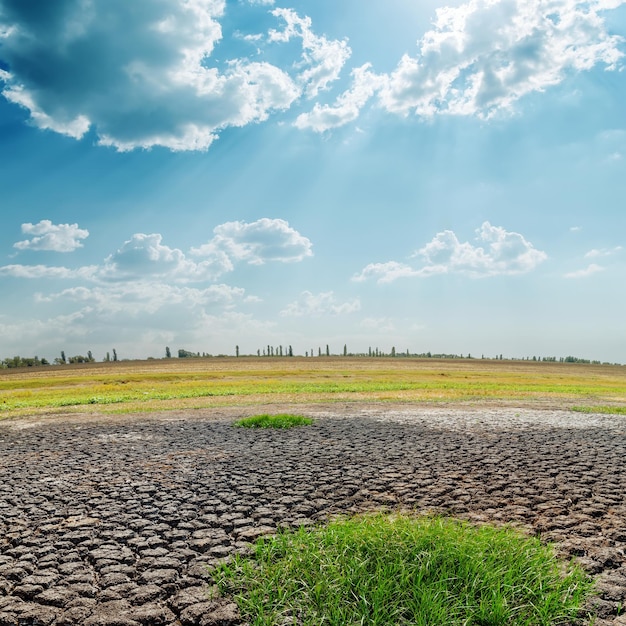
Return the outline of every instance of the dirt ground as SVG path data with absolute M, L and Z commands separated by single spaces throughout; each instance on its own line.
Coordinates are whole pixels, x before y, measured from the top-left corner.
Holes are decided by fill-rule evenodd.
M 250 410 L 234 409 L 183 411 L 133 416 L 63 416 L 0 421 L 0 626 L 19 624 L 107 626 L 241 624 L 233 603 L 209 597 L 210 565 L 238 551 L 246 551 L 252 540 L 279 527 L 315 523 L 333 515 L 385 508 L 444 513 L 477 522 L 511 523 L 556 544 L 562 556 L 573 557 L 595 577 L 599 596 L 593 602 L 597 626 L 626 623 L 619 614 L 626 599 L 626 469 L 626 416 L 582 414 L 550 408 L 418 408 L 406 405 L 341 405 L 298 407 L 298 412 L 316 418 L 312 427 L 282 431 L 233 429 L 232 421 Z M 286 407 L 255 407 L 259 412 L 279 412 Z

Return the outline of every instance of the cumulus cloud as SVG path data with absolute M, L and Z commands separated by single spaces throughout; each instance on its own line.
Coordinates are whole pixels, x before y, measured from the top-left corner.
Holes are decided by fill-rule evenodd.
M 605 270 L 605 268 L 596 264 L 592 263 L 583 269 L 571 272 L 565 274 L 564 277 L 570 279 L 585 278 L 592 275 Z
M 474 277 L 526 273 L 533 269 L 547 258 L 546 253 L 538 250 L 519 233 L 507 232 L 504 228 L 492 226 L 489 222 L 484 222 L 477 232 L 476 240 L 485 246 L 475 246 L 468 242 L 460 243 L 454 232 L 447 230 L 439 233 L 425 246 L 417 251 L 414 255 L 423 258 L 426 262 L 425 268 L 433 273 L 461 273 Z
M 305 95 L 309 98 L 316 97 L 319 91 L 327 89 L 330 83 L 336 80 L 345 64 L 351 55 L 351 51 L 345 40 L 330 40 L 323 36 L 316 35 L 312 29 L 312 21 L 308 16 L 300 17 L 294 10 L 278 8 L 272 11 L 272 15 L 284 20 L 284 28 L 280 30 L 272 29 L 269 33 L 269 41 L 274 42 L 287 42 L 296 37 L 301 39 L 303 52 L 300 65 L 303 69 L 299 72 L 297 80 L 304 90 Z
M 160 234 L 150 234 L 136 233 L 128 240 L 113 254 L 106 258 L 100 276 L 105 279 L 120 280 L 126 280 L 144 277 L 158 277 L 188 282 L 193 281 L 203 281 L 213 279 L 233 269 L 232 263 L 226 255 L 218 251 L 208 260 L 198 263 L 188 259 L 181 250 L 164 245 Z
M 284 310 L 280 312 L 281 316 L 292 317 L 304 317 L 330 315 L 343 315 L 352 313 L 360 310 L 360 299 L 354 299 L 344 302 L 338 302 L 333 291 L 314 294 L 309 291 L 303 291 L 300 296 L 299 299 L 289 304 Z
M 89 235 L 89 230 L 78 228 L 78 224 L 54 224 L 49 220 L 41 220 L 38 224 L 26 223 L 22 224 L 21 229 L 23 234 L 33 236 L 29 239 L 14 243 L 14 248 L 21 250 L 53 251 L 58 252 L 70 252 L 82 247 L 81 240 L 86 239 Z
M 192 248 L 187 255 L 183 251 L 163 244 L 161 235 L 136 233 L 113 254 L 107 257 L 100 273 L 101 278 L 113 280 L 126 280 L 144 277 L 158 277 L 184 282 L 198 282 L 215 279 L 234 269 L 236 263 L 242 262 L 255 265 L 262 265 L 268 262 L 297 262 L 312 255 L 312 243 L 282 219 L 263 218 L 251 223 L 241 221 L 227 222 L 216 227 L 213 238 L 198 248 Z M 191 256 L 201 259 L 195 261 Z
M 212 52 L 222 38 L 220 20 L 225 10 L 225 0 L 173 0 L 124 2 L 68 0 L 62 3 L 52 3 L 42 0 L 26 3 L 15 0 L 3 0 L 0 4 L 0 31 L 2 35 L 2 58 L 8 67 L 0 77 L 4 84 L 3 97 L 29 110 L 33 125 L 80 139 L 93 126 L 101 144 L 112 146 L 122 151 L 159 145 L 174 150 L 205 150 L 214 141 L 220 128 L 241 126 L 266 119 L 272 111 L 288 108 L 301 92 L 286 72 L 271 64 L 234 59 L 223 72 L 210 63 Z
M 300 261 L 311 255 L 312 242 L 281 219 L 263 218 L 254 222 L 229 222 L 218 225 L 208 243 L 192 253 L 167 245 L 160 233 L 134 233 L 100 264 L 75 268 L 40 265 L 0 265 L 0 278 L 40 279 L 34 301 L 43 311 L 47 305 L 54 310 L 60 307 L 74 309 L 71 314 L 38 321 L 34 340 L 43 347 L 58 343 L 60 338 L 69 345 L 89 338 L 92 347 L 114 340 L 117 348 L 142 346 L 148 353 L 156 341 L 168 345 L 171 339 L 171 328 L 177 328 L 178 342 L 190 338 L 189 346 L 206 344 L 219 333 L 219 343 L 251 341 L 261 333 L 273 332 L 274 322 L 260 322 L 238 309 L 261 301 L 243 288 L 215 281 L 221 276 L 233 270 L 237 264 L 263 265 L 273 262 L 287 263 Z M 359 304 L 335 302 L 333 298 L 325 298 L 326 311 L 336 314 L 347 312 Z M 50 289 L 53 280 L 66 282 L 62 288 Z M 31 336 L 17 331 L 10 336 Z M 320 302 L 316 310 L 323 310 Z
M 571 72 L 587 70 L 600 63 L 608 69 L 615 69 L 624 54 L 619 48 L 623 39 L 607 32 L 601 13 L 608 5 L 600 0 L 472 0 L 457 7 L 438 8 L 433 28 L 418 41 L 419 53 L 415 56 L 405 55 L 388 78 L 386 86 L 380 91 L 380 103 L 385 109 L 405 115 L 412 113 L 423 116 L 431 116 L 438 113 L 489 116 L 496 110 L 510 108 L 515 101 L 530 92 L 541 91 L 560 82 Z M 618 6 L 623 1 L 615 0 L 611 5 Z
M 342 126 L 358 118 L 362 108 L 383 83 L 383 78 L 371 72 L 371 64 L 368 63 L 352 71 L 352 86 L 337 98 L 336 102 L 332 105 L 322 105 L 316 103 L 312 111 L 299 115 L 295 122 L 295 126 L 302 129 L 309 128 L 320 133 L 330 129 Z
M 232 37 L 258 43 L 257 59 L 229 58 L 221 24 L 226 8 L 226 0 L 133 0 L 67 0 L 63 2 L 0 0 L 0 81 L 4 98 L 28 110 L 32 125 L 79 139 L 92 130 L 101 144 L 122 151 L 159 146 L 175 151 L 208 149 L 223 129 L 265 121 L 273 113 L 288 110 L 303 97 L 315 100 L 338 80 L 352 53 L 346 39 L 332 39 L 314 31 L 311 19 L 285 7 L 269 10 L 280 25 L 265 34 L 234 32 Z M 602 12 L 618 8 L 625 0 L 470 0 L 458 6 L 438 8 L 432 28 L 418 39 L 416 53 L 404 55 L 390 74 L 375 74 L 367 63 L 352 70 L 352 85 L 331 104 L 315 102 L 311 110 L 298 116 L 294 125 L 319 132 L 353 122 L 370 99 L 384 110 L 402 115 L 432 116 L 442 114 L 490 116 L 499 110 L 510 109 L 523 95 L 544 90 L 563 81 L 567 76 L 600 65 L 610 70 L 620 67 L 623 39 L 607 31 Z M 281 59 L 281 66 L 262 59 L 268 48 L 296 40 L 302 44 L 296 59 Z M 247 0 L 248 11 L 274 6 L 274 0 Z M 220 60 L 215 59 L 216 46 L 220 45 Z
M 299 262 L 313 254 L 311 241 L 281 219 L 263 218 L 251 223 L 240 221 L 222 223 L 214 229 L 214 237 L 207 243 L 186 253 L 181 250 L 164 244 L 162 234 L 135 233 L 98 266 L 87 266 L 75 269 L 56 266 L 12 264 L 0 267 L 0 276 L 10 276 L 20 278 L 48 278 L 65 279 L 78 278 L 98 282 L 123 282 L 147 280 L 180 283 L 204 282 L 214 280 L 233 270 L 237 263 L 260 265 L 270 262 Z
M 359 273 L 354 276 L 353 280 L 357 282 L 362 282 L 373 279 L 380 283 L 385 283 L 392 282 L 400 278 L 405 278 L 419 276 L 421 272 L 407 264 L 393 261 L 382 263 L 375 263 L 369 264 Z
M 241 261 L 255 265 L 261 265 L 269 261 L 288 262 L 297 262 L 313 255 L 311 241 L 290 226 L 287 221 L 280 219 L 262 218 L 254 222 L 249 223 L 241 221 L 228 222 L 218 226 L 214 230 L 214 237 L 207 244 L 191 250 L 193 255 L 212 257 L 221 254 L 235 261 Z
M 501 227 L 492 226 L 489 222 L 484 222 L 480 228 L 476 230 L 478 245 L 467 242 L 461 242 L 453 231 L 447 230 L 437 233 L 432 240 L 413 254 L 411 258 L 419 258 L 423 263 L 418 267 L 393 261 L 368 265 L 352 279 L 356 281 L 375 280 L 379 283 L 387 283 L 403 277 L 428 276 L 437 274 L 456 273 L 475 278 L 500 275 L 509 275 L 526 273 L 534 269 L 547 258 L 546 253 L 538 250 L 519 233 L 510 232 Z

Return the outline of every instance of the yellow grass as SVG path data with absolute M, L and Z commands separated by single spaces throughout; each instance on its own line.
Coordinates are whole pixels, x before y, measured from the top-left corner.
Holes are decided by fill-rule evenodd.
M 139 412 L 191 408 L 269 404 L 297 405 L 340 402 L 441 404 L 448 403 L 467 405 L 480 404 L 550 407 L 616 407 L 626 410 L 626 366 L 461 359 L 447 360 L 434 359 L 321 357 L 311 358 L 243 358 L 175 359 L 38 367 L 16 370 L 0 370 L 0 417 L 71 412 Z

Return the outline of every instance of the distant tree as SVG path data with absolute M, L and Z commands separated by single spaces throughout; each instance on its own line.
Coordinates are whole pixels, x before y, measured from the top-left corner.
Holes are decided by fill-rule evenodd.
M 343 356 L 346 357 L 347 355 L 347 344 L 344 344 L 343 352 Z
M 396 356 L 396 351 L 395 346 L 392 346 L 391 351 L 391 356 L 394 357 Z
M 68 360 L 70 364 L 87 362 L 88 358 L 82 355 L 76 355 L 74 356 L 70 356 Z
M 110 354 L 111 353 L 107 352 L 104 360 L 105 362 L 109 362 L 111 361 Z
M 240 353 L 239 351 L 239 347 L 240 346 L 236 345 L 236 357 L 239 357 Z
M 371 357 L 372 355 L 372 350 L 371 345 L 368 349 L 368 356 Z
M 95 360 L 91 351 L 89 351 L 88 350 L 87 355 L 88 362 L 95 362 Z
M 322 356 L 321 347 L 318 347 L 318 356 L 320 357 Z
M 118 361 L 118 357 L 117 354 L 116 349 L 113 349 L 113 361 L 116 362 Z
M 283 347 L 281 344 L 279 347 L 279 356 L 282 357 L 283 355 Z
M 66 363 L 67 362 L 65 352 L 63 351 L 61 351 L 61 361 L 62 363 Z
M 291 345 L 289 345 L 288 350 L 288 355 L 289 357 L 293 357 L 293 350 Z
M 166 358 L 172 358 L 171 351 L 169 347 L 167 345 L 165 349 L 165 354 Z
M 261 356 L 261 352 L 260 349 L 257 349 L 257 356 L 261 357 L 259 356 Z
M 326 356 L 330 356 L 329 346 L 327 343 L 326 348 Z

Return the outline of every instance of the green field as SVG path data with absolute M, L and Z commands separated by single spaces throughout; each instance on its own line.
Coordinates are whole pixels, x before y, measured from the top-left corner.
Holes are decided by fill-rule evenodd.
M 127 413 L 224 406 L 248 406 L 269 404 L 289 406 L 334 403 L 400 403 L 426 405 L 454 404 L 463 406 L 480 405 L 563 408 L 593 411 L 626 412 L 626 366 L 463 359 L 360 358 L 341 357 L 301 358 L 228 358 L 172 359 L 83 364 L 0 370 L 0 417 L 80 412 L 109 413 Z

